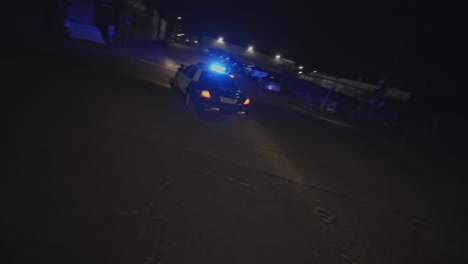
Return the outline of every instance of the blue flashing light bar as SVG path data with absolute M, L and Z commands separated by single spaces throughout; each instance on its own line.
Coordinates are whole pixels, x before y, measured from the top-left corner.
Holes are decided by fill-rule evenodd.
M 217 64 L 213 64 L 212 66 L 211 64 L 211 68 L 210 66 L 211 70 L 212 70 L 219 73 L 226 73 L 226 68 L 222 66 Z

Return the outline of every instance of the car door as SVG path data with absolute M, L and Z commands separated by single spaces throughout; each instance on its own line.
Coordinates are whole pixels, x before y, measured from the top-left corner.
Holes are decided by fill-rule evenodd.
M 176 82 L 177 86 L 181 91 L 185 93 L 185 89 L 188 84 L 190 81 L 189 77 L 187 76 L 188 72 L 194 68 L 196 66 L 192 65 L 191 65 L 186 67 L 180 71 L 177 72 L 176 77 Z
M 193 78 L 195 74 L 199 69 L 197 66 L 193 65 L 194 66 L 190 69 L 188 69 L 187 74 L 186 72 L 185 78 L 182 82 L 181 80 L 181 86 L 179 86 L 183 93 L 185 94 L 188 86 L 189 86 L 192 81 Z

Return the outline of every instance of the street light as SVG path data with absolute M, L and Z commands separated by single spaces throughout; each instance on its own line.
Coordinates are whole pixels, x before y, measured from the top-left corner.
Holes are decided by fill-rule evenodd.
M 318 71 L 314 71 L 311 73 L 316 73 Z
M 181 20 L 183 18 L 181 17 L 177 17 L 178 20 Z
M 253 46 L 249 46 L 248 49 L 248 51 L 253 51 Z
M 219 37 L 217 41 L 219 42 L 223 42 L 224 41 L 223 37 Z
M 303 69 L 303 66 L 299 66 L 298 69 L 301 69 L 299 70 Z
M 304 72 L 300 71 L 299 70 L 298 74 L 302 74 Z
M 282 57 L 280 55 L 276 55 L 275 57 L 276 59 L 280 59 Z

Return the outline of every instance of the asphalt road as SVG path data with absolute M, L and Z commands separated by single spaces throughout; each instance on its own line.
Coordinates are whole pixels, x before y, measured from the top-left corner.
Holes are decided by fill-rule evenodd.
M 187 64 L 207 59 L 194 50 L 180 45 L 160 46 L 149 44 L 132 45 L 126 52 L 80 41 L 54 39 L 54 49 L 24 47 L 7 55 L 4 61 L 13 72 L 6 76 L 6 113 L 7 179 L 3 193 L 2 243 L 9 261 L 16 263 L 46 262 L 89 263 L 463 263 L 461 251 L 464 239 L 464 201 L 462 175 L 447 168 L 436 167 L 424 160 L 361 134 L 351 127 L 323 120 L 291 104 L 289 96 L 261 91 L 242 76 L 236 76 L 237 83 L 252 99 L 252 113 L 247 118 L 213 115 L 199 115 L 187 112 L 179 95 L 169 84 L 179 63 Z

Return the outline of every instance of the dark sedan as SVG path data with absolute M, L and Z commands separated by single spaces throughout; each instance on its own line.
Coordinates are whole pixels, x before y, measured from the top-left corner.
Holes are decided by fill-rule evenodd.
M 288 88 L 285 81 L 278 78 L 274 76 L 269 76 L 261 78 L 257 81 L 257 85 L 262 89 L 268 91 L 281 92 L 285 92 L 289 89 Z

